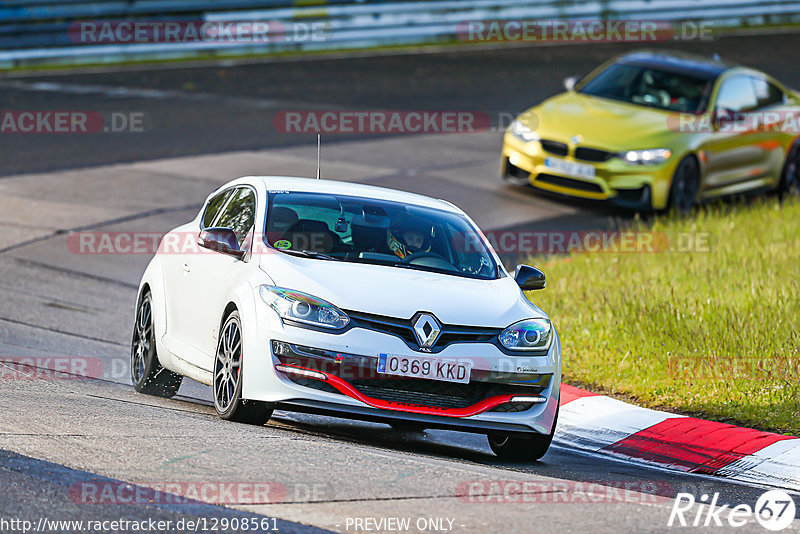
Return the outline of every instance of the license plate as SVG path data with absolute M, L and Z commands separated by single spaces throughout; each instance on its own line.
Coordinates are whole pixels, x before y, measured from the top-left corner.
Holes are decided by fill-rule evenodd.
M 443 359 L 432 357 L 412 357 L 400 355 L 384 354 L 379 354 L 377 372 L 382 374 L 461 383 L 469 383 L 472 363 L 468 361 Z
M 595 169 L 592 165 L 577 163 L 549 157 L 545 159 L 545 167 L 552 169 L 571 176 L 582 178 L 594 178 L 596 173 Z

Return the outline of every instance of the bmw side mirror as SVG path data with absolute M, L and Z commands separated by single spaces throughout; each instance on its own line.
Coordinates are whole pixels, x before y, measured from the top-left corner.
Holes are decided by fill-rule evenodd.
M 726 108 L 718 108 L 714 114 L 714 126 L 718 129 L 737 120 L 737 114 L 731 110 Z
M 578 82 L 579 82 L 580 78 L 579 76 L 569 76 L 563 80 L 564 88 L 568 91 L 573 91 Z
M 545 274 L 540 270 L 531 266 L 522 264 L 517 266 L 516 270 L 515 279 L 520 288 L 524 291 L 537 290 L 544 289 L 546 285 L 546 281 Z
M 212 250 L 225 254 L 231 255 L 241 259 L 244 257 L 245 251 L 240 250 L 237 238 L 233 230 L 229 228 L 215 227 L 203 229 L 199 236 L 198 244 L 203 247 Z

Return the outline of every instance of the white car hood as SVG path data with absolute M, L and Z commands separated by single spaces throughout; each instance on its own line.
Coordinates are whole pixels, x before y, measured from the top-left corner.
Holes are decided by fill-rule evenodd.
M 526 299 L 513 279 L 507 276 L 493 280 L 482 280 L 394 267 L 300 258 L 279 253 L 261 255 L 260 266 L 278 286 L 298 290 L 321 298 L 342 309 L 407 319 L 420 311 L 433 313 L 443 324 L 503 328 L 522 319 L 547 316 L 541 310 Z

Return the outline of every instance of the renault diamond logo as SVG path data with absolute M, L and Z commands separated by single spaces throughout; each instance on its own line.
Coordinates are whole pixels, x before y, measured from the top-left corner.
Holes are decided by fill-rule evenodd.
M 433 315 L 425 313 L 420 313 L 413 322 L 413 330 L 418 343 L 421 348 L 429 348 L 433 347 L 438 338 L 441 333 L 441 324 Z

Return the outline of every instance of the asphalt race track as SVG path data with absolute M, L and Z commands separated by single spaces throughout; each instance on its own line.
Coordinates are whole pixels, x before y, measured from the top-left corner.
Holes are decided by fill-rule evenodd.
M 0 77 L 0 101 L 4 109 L 46 109 L 139 111 L 148 114 L 154 127 L 145 134 L 96 135 L 91 142 L 69 136 L 54 136 L 34 142 L 25 136 L 3 136 L 3 151 L 15 158 L 3 158 L 0 175 L 199 154 L 313 144 L 315 135 L 283 134 L 273 128 L 273 118 L 280 110 L 335 109 L 366 110 L 464 110 L 486 112 L 496 119 L 498 113 L 514 114 L 562 90 L 563 77 L 584 74 L 614 55 L 641 48 L 634 43 L 544 46 L 483 50 L 461 47 L 452 52 L 417 55 L 381 55 L 371 57 L 290 61 L 223 67 L 218 65 L 205 68 L 134 67 L 118 72 L 45 75 L 31 73 L 13 79 Z M 711 55 L 716 52 L 724 59 L 763 69 L 791 87 L 800 87 L 800 76 L 794 59 L 800 40 L 798 32 L 779 35 L 730 37 L 709 41 L 659 43 L 657 47 Z M 349 138 L 346 133 L 326 137 L 326 144 Z M 385 155 L 376 155 L 376 162 L 385 162 Z
M 0 77 L 0 110 L 79 110 L 144 112 L 151 122 L 146 132 L 69 135 L 1 134 L 0 209 L 3 214 L 0 246 L 0 356 L 37 358 L 41 369 L 28 369 L 31 379 L 3 369 L 0 429 L 0 518 L 86 519 L 277 518 L 280 532 L 312 532 L 317 528 L 341 532 L 392 531 L 388 526 L 358 529 L 355 519 L 403 517 L 445 519 L 423 531 L 468 533 L 531 532 L 556 528 L 561 532 L 620 532 L 665 531 L 676 493 L 720 494 L 719 504 L 753 504 L 764 488 L 646 467 L 556 446 L 537 464 L 498 463 L 482 436 L 439 431 L 400 432 L 383 425 L 281 413 L 262 429 L 217 420 L 207 388 L 186 379 L 177 399 L 163 400 L 136 394 L 128 385 L 129 347 L 138 279 L 150 257 L 146 254 L 85 254 L 70 245 L 70 231 L 163 232 L 193 217 L 208 192 L 233 177 L 248 174 L 314 175 L 316 155 L 313 136 L 276 132 L 272 120 L 279 111 L 317 109 L 471 110 L 490 113 L 498 126 L 502 113 L 512 114 L 558 91 L 563 76 L 586 71 L 611 55 L 633 48 L 627 44 L 457 51 L 432 54 L 287 61 L 259 64 Z M 480 133 L 388 136 L 339 134 L 323 139 L 323 176 L 410 190 L 451 200 L 467 211 L 485 230 L 613 228 L 623 216 L 603 207 L 548 198 L 500 184 L 497 174 L 500 133 L 491 129 Z M 122 481 L 143 486 L 166 484 L 270 483 L 270 495 L 227 500 L 224 507 L 194 502 L 90 502 L 80 490 L 90 483 L 117 487 Z M 794 55 L 800 44 L 800 33 L 779 36 L 730 37 L 711 42 L 684 43 L 680 47 L 760 67 L 792 86 L 800 86 Z M 536 481 L 522 502 L 482 503 L 464 496 L 466 484 L 475 481 Z M 575 496 L 575 484 L 626 485 L 636 491 L 624 502 L 590 502 Z M 96 371 L 89 380 L 45 372 L 58 362 L 78 360 Z M 737 531 L 764 531 L 753 522 Z

